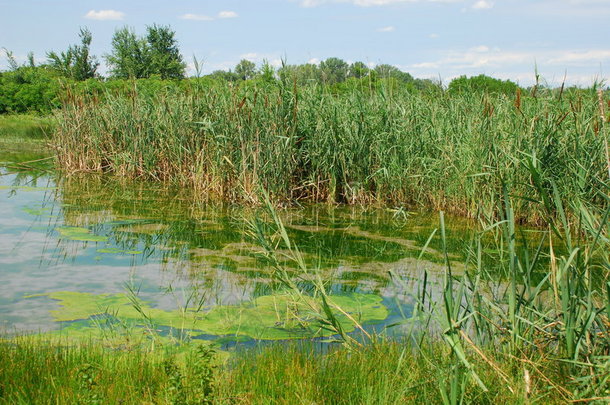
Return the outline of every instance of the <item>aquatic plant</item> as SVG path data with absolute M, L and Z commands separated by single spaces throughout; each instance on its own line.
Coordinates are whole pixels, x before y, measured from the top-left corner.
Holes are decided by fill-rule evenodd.
M 256 190 L 264 186 L 275 203 L 306 200 L 424 207 L 472 216 L 484 215 L 499 218 L 498 202 L 502 200 L 503 184 L 510 185 L 516 219 L 520 222 L 541 223 L 546 214 L 532 196 L 539 187 L 550 190 L 552 181 L 569 215 L 577 215 L 566 203 L 572 199 L 585 200 L 591 209 L 603 210 L 608 202 L 596 191 L 607 183 L 607 116 L 600 117 L 598 94 L 588 89 L 528 94 L 443 93 L 437 89 L 415 93 L 397 88 L 353 89 L 338 95 L 330 94 L 325 87 L 301 86 L 281 81 L 275 84 L 234 85 L 225 83 L 199 88 L 195 81 L 185 89 L 171 89 L 157 94 L 141 91 L 136 82 L 127 94 L 107 94 L 102 99 L 69 93 L 57 117 L 58 123 L 54 138 L 59 165 L 68 172 L 107 172 L 134 178 L 142 177 L 190 186 L 202 199 L 218 197 L 231 201 L 261 203 Z

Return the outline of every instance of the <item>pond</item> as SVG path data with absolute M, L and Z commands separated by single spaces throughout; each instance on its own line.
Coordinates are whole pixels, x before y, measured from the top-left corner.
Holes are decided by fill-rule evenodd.
M 363 330 L 400 336 L 402 320 L 410 314 L 425 276 L 428 287 L 441 284 L 445 260 L 438 232 L 439 214 L 411 213 L 401 208 L 391 209 L 313 205 L 277 210 L 292 244 L 296 245 L 308 270 L 304 272 L 294 261 L 295 251 L 280 243 L 271 255 L 254 235 L 258 232 L 272 242 L 276 227 L 266 209 L 204 203 L 185 190 L 148 182 L 126 182 L 94 175 L 63 177 L 54 171 L 48 151 L 34 149 L 30 143 L 21 154 L 17 145 L 2 151 L 0 175 L 0 328 L 6 333 L 38 332 L 82 337 L 100 333 L 124 336 L 126 330 L 157 334 L 162 337 L 208 339 L 223 345 L 302 338 L 327 338 L 333 335 L 312 313 L 312 308 L 281 286 L 278 270 L 289 276 L 304 295 L 313 294 L 315 280 L 322 280 L 339 312 L 335 313 L 344 330 L 355 335 Z M 463 219 L 447 218 L 447 250 L 454 272 L 461 272 L 473 233 L 473 224 Z

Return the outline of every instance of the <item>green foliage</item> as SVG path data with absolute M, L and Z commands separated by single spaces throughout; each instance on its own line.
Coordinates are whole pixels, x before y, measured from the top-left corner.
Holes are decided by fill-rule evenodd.
M 331 57 L 321 62 L 319 68 L 321 73 L 322 81 L 327 84 L 333 84 L 343 82 L 346 80 L 349 66 L 346 62 L 341 59 L 335 57 Z
M 348 76 L 351 77 L 358 79 L 362 78 L 368 75 L 370 70 L 363 62 L 358 61 L 351 64 L 349 68 L 349 72 Z
M 105 57 L 110 68 L 111 76 L 115 78 L 146 78 L 156 75 L 163 79 L 176 79 L 183 78 L 186 66 L 179 52 L 174 30 L 167 26 L 147 25 L 147 36 L 140 39 L 131 28 L 124 27 L 116 31 L 112 40 L 112 52 Z
M 89 79 L 95 77 L 97 69 L 99 65 L 95 57 L 90 55 L 90 46 L 92 39 L 91 32 L 86 28 L 81 28 L 79 35 L 81 41 L 81 45 L 71 45 L 68 50 L 59 54 L 53 51 L 49 52 L 47 56 L 49 60 L 49 66 L 56 71 L 62 76 L 78 81 Z
M 159 26 L 155 24 L 147 27 L 148 60 L 149 68 L 148 75 L 159 75 L 161 79 L 179 79 L 184 77 L 184 73 L 186 66 L 180 53 L 174 31 L 168 26 Z
M 407 83 L 414 82 L 415 79 L 408 73 L 402 71 L 396 67 L 391 65 L 385 64 L 376 65 L 374 70 L 377 76 L 377 77 L 387 79 L 394 79 L 401 83 Z
M 504 81 L 481 74 L 482 75 L 475 76 L 468 78 L 465 76 L 461 76 L 451 81 L 448 87 L 448 91 L 452 93 L 470 93 L 479 92 L 494 93 L 510 95 L 515 94 L 518 88 L 517 84 L 509 80 Z
M 259 75 L 262 81 L 267 83 L 271 83 L 275 82 L 275 72 L 276 74 L 274 67 L 266 60 L 265 60 L 260 70 Z
M 60 106 L 60 90 L 61 86 L 55 71 L 45 66 L 34 66 L 24 65 L 7 72 L 0 72 L 0 113 L 18 113 L 35 112 L 48 113 Z
M 236 66 L 234 71 L 236 76 L 241 80 L 246 80 L 250 79 L 254 77 L 256 72 L 256 65 L 252 62 L 243 58 Z
M 278 72 L 279 78 L 285 82 L 291 82 L 296 81 L 298 85 L 316 84 L 321 83 L 321 72 L 318 66 L 314 64 L 308 63 L 309 64 L 295 65 L 285 65 L 280 68 Z
M 137 37 L 134 31 L 127 27 L 123 27 L 115 32 L 112 39 L 112 52 L 105 57 L 110 69 L 111 76 L 117 78 L 139 78 L 148 77 L 149 73 L 148 68 L 148 52 L 146 40 Z

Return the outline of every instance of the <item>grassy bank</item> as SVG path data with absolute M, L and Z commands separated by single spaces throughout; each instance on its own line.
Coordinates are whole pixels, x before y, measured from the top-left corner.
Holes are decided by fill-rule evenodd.
M 425 346 L 416 351 L 402 343 L 378 342 L 359 349 L 331 348 L 322 353 L 311 343 L 281 345 L 236 352 L 230 360 L 222 362 L 204 347 L 195 348 L 185 356 L 178 356 L 168 351 L 110 351 L 95 345 L 72 346 L 29 342 L 15 345 L 0 344 L 0 403 L 21 404 L 95 404 L 112 403 L 135 404 L 292 404 L 296 403 L 347 404 L 443 403 L 441 391 L 450 388 L 453 365 L 450 361 L 450 350 L 441 346 Z M 569 383 L 555 366 L 544 360 L 533 368 L 518 360 L 493 357 L 489 360 L 499 361 L 507 380 L 500 378 L 497 372 L 482 361 L 474 362 L 492 388 L 484 394 L 475 384 L 466 383 L 459 397 L 466 403 L 564 403 L 567 394 L 550 388 L 541 375 L 556 383 Z M 532 374 L 529 382 L 524 376 L 524 370 L 530 369 Z
M 428 207 L 471 216 L 498 217 L 497 202 L 502 199 L 503 186 L 508 184 L 515 198 L 515 212 L 519 220 L 538 223 L 543 215 L 536 199 L 537 189 L 555 190 L 570 212 L 569 201 L 577 199 L 603 211 L 608 202 L 596 191 L 608 185 L 608 163 L 607 156 L 608 118 L 600 119 L 600 106 L 606 108 L 607 100 L 592 90 L 572 90 L 568 92 L 537 91 L 533 96 L 518 92 L 514 96 L 466 92 L 448 93 L 436 88 L 429 91 L 410 92 L 391 87 L 368 88 L 363 84 L 337 95 L 323 87 L 298 86 L 288 83 L 233 86 L 225 83 L 198 89 L 195 83 L 191 88 L 154 93 L 139 92 L 136 85 L 128 95 L 98 97 L 68 96 L 57 115 L 58 127 L 54 137 L 60 165 L 68 172 L 93 171 L 176 182 L 196 189 L 204 199 L 214 195 L 230 201 L 256 201 L 259 188 L 264 186 L 279 203 L 304 200 Z
M 42 139 L 49 139 L 53 130 L 53 118 L 49 117 L 25 114 L 12 114 L 10 115 L 0 115 L 0 141 L 4 141 L 9 139 L 14 140 L 25 141 L 33 139 L 37 140 Z

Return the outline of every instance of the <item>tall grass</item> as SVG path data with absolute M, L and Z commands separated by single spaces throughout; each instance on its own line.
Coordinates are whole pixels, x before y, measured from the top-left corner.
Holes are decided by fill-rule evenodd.
M 170 350 L 137 350 L 113 351 L 99 345 L 83 343 L 76 345 L 72 342 L 58 340 L 51 342 L 43 338 L 22 337 L 0 343 L 0 403 L 13 404 L 138 404 L 153 403 L 176 404 L 206 404 L 212 396 L 213 385 L 212 374 L 215 367 L 209 349 L 204 346 L 198 346 L 187 355 L 180 356 Z
M 284 81 L 277 84 L 235 86 L 223 84 L 202 88 L 195 85 L 185 90 L 169 89 L 154 95 L 138 91 L 137 85 L 126 95 L 108 94 L 101 99 L 68 94 L 58 115 L 59 124 L 54 138 L 60 165 L 69 172 L 97 171 L 176 182 L 197 189 L 202 197 L 218 196 L 233 201 L 257 201 L 257 188 L 264 187 L 276 202 L 291 202 L 302 200 L 424 206 L 472 216 L 483 215 L 499 218 L 498 202 L 503 198 L 503 184 L 511 185 L 516 220 L 534 223 L 546 215 L 531 197 L 537 188 L 551 189 L 551 180 L 564 203 L 572 199 L 586 201 L 591 207 L 604 210 L 608 202 L 595 191 L 608 186 L 606 143 L 607 131 L 600 117 L 598 96 L 594 90 L 575 90 L 568 92 L 537 91 L 535 97 L 519 93 L 514 96 L 476 93 L 449 94 L 439 89 L 414 93 L 395 89 L 355 89 L 338 95 L 330 94 L 324 87 L 308 86 L 300 87 Z M 543 180 L 534 176 L 533 171 L 543 171 Z
M 532 172 L 532 176 L 549 181 L 551 191 L 544 187 L 534 188 L 533 200 L 546 201 L 551 207 L 544 207 L 545 222 L 549 230 L 535 246 L 530 246 L 524 238 L 517 249 L 518 236 L 511 194 L 506 185 L 498 208 L 500 219 L 496 222 L 482 222 L 480 230 L 471 243 L 464 273 L 459 276 L 453 273 L 446 245 L 444 217 L 441 211 L 438 234 L 445 256 L 445 269 L 441 291 L 426 282 L 428 274 L 422 274 L 421 290 L 415 294 L 416 309 L 405 322 L 419 325 L 407 334 L 404 349 L 416 354 L 417 372 L 424 374 L 436 371 L 437 398 L 446 405 L 468 402 L 493 402 L 502 397 L 512 402 L 546 401 L 604 402 L 610 400 L 610 271 L 608 228 L 610 208 L 598 215 L 594 214 L 579 200 L 570 202 L 577 219 L 575 224 L 570 222 L 554 181 L 541 172 Z M 333 326 L 331 301 L 326 295 L 325 284 L 315 282 L 313 296 L 320 295 L 324 311 L 319 315 Z M 277 227 L 275 239 L 289 248 L 296 263 L 300 262 L 298 248 L 289 243 L 281 222 L 266 199 Z M 445 352 L 445 362 L 432 361 L 426 365 L 426 349 L 434 346 L 434 355 Z M 303 295 L 292 279 L 285 281 L 285 273 L 280 270 L 275 275 L 289 289 Z M 356 350 L 351 337 L 345 337 L 337 330 L 350 352 Z M 496 241 L 495 249 L 483 250 L 483 239 Z M 484 265 L 483 255 L 491 255 L 496 265 L 492 268 Z M 272 252 L 274 244 L 259 236 L 260 243 Z M 541 267 L 540 262 L 545 254 L 550 258 L 548 268 Z M 363 331 L 364 337 L 376 347 L 376 338 Z M 381 403 L 401 402 L 398 397 L 386 398 Z M 401 356 L 390 361 L 394 365 L 403 361 Z M 542 247 L 548 237 L 548 251 L 543 252 Z M 411 393 L 415 399 L 421 394 L 414 388 Z M 387 379 L 387 370 L 375 375 Z M 374 386 L 374 390 L 382 388 L 382 394 L 385 382 Z M 278 391 L 270 388 L 269 395 L 277 395 Z M 599 189 L 600 196 L 607 198 L 607 193 Z M 396 282 L 403 282 L 398 275 L 394 275 Z M 403 289 L 409 291 L 408 280 Z M 377 371 L 385 366 L 377 363 Z M 309 271 L 301 266 L 303 275 Z M 275 356 L 271 350 L 266 355 Z M 348 400 L 336 402 L 353 403 Z M 366 402 L 376 403 L 369 398 Z

